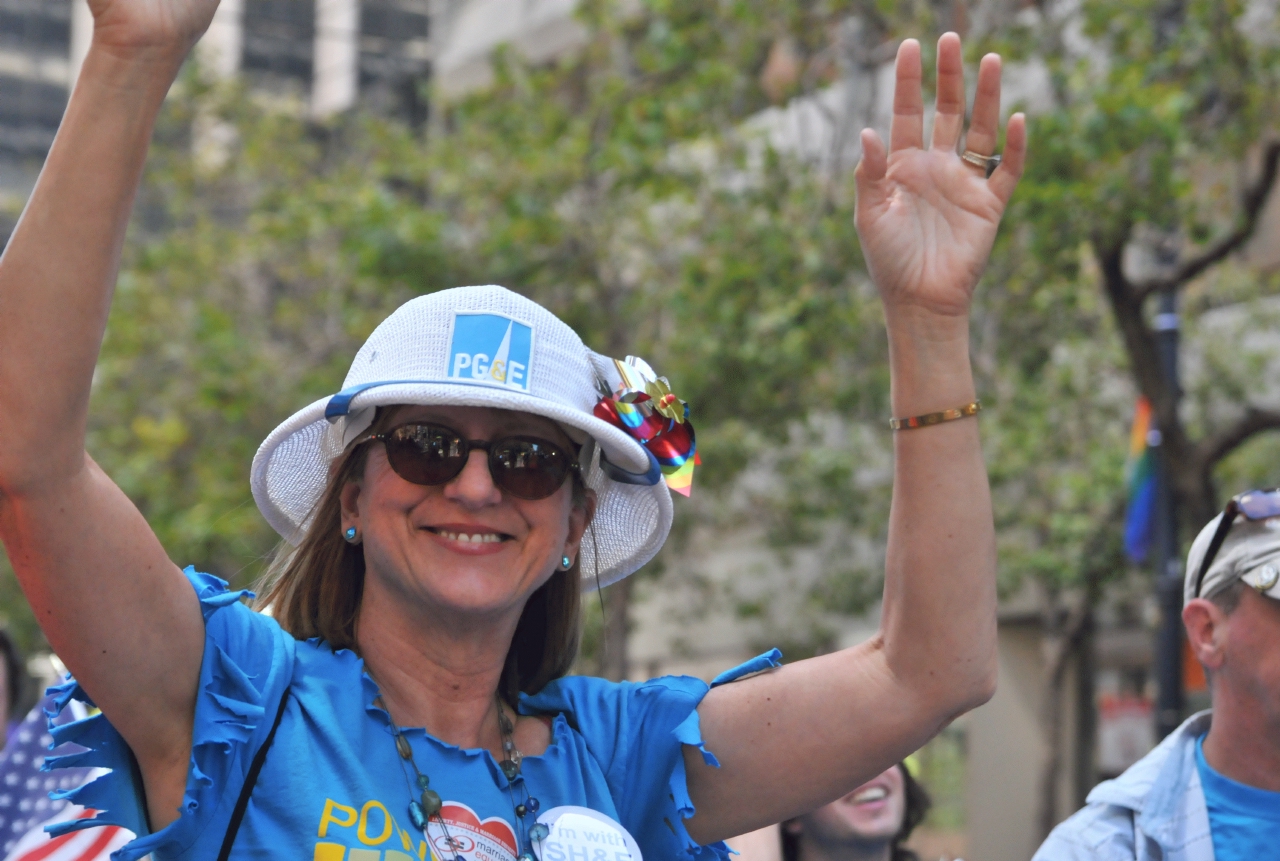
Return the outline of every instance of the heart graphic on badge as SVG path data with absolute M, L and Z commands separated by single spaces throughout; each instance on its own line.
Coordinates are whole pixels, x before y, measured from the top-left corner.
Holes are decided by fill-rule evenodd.
M 480 847 L 488 847 L 491 852 L 475 854 L 481 858 L 493 858 L 492 850 L 499 849 L 507 857 L 514 858 L 518 851 L 514 830 L 506 820 L 500 817 L 490 817 L 482 821 L 469 806 L 457 801 L 446 801 L 441 810 L 441 815 L 450 830 L 450 836 L 456 845 L 450 847 L 455 853 L 470 856 Z M 444 839 L 442 835 L 436 839 Z M 436 836 L 433 828 L 432 835 Z

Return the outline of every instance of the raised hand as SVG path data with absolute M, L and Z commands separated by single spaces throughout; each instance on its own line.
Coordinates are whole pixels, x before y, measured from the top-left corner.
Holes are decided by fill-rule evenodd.
M 949 32 L 939 39 L 936 113 L 930 147 L 924 147 L 920 46 L 914 39 L 903 42 L 897 55 L 893 121 L 888 154 L 879 136 L 870 129 L 862 132 L 863 158 L 857 169 L 857 226 L 869 270 L 888 312 L 911 308 L 948 316 L 966 316 L 973 290 L 986 263 L 1002 215 L 1022 172 L 1026 146 L 1025 118 L 1019 113 L 1009 119 L 1002 162 L 988 180 L 983 170 L 962 160 L 956 150 L 964 127 L 965 97 L 960 38 Z M 991 53 L 981 60 L 971 124 L 964 148 L 982 155 L 992 155 L 998 139 L 1001 58 Z
M 100 47 L 126 58 L 144 58 L 154 56 L 162 58 L 183 58 L 207 28 L 218 5 L 218 0 L 88 0 L 95 21 L 94 42 Z

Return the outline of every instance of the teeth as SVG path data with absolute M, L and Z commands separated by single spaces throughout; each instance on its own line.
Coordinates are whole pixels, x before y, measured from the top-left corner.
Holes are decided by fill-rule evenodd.
M 881 800 L 887 797 L 887 791 L 882 787 L 873 787 L 856 794 L 853 799 L 853 803 L 867 803 Z
M 458 533 L 449 532 L 440 530 L 436 533 L 450 540 L 462 543 L 497 543 L 502 540 L 500 535 L 495 533 L 482 533 L 478 534 Z

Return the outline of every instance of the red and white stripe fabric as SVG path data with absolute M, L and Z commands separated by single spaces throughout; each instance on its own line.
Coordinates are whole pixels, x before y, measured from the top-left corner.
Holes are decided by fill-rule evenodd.
M 111 853 L 128 843 L 133 837 L 131 832 L 116 826 L 108 826 L 73 832 L 54 838 L 44 831 L 45 825 L 74 818 L 84 818 L 93 814 L 80 806 L 69 806 L 57 815 L 42 823 L 24 835 L 5 857 L 4 861 L 107 861 Z

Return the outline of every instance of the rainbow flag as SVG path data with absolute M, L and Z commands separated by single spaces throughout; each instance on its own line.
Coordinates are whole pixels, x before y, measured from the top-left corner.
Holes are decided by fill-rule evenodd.
M 1131 432 L 1129 451 L 1125 466 L 1125 479 L 1128 495 L 1124 534 L 1124 549 L 1129 558 L 1136 563 L 1145 562 L 1149 550 L 1154 516 L 1156 481 L 1155 455 L 1148 443 L 1148 436 L 1152 428 L 1151 404 L 1144 396 L 1137 400 Z

